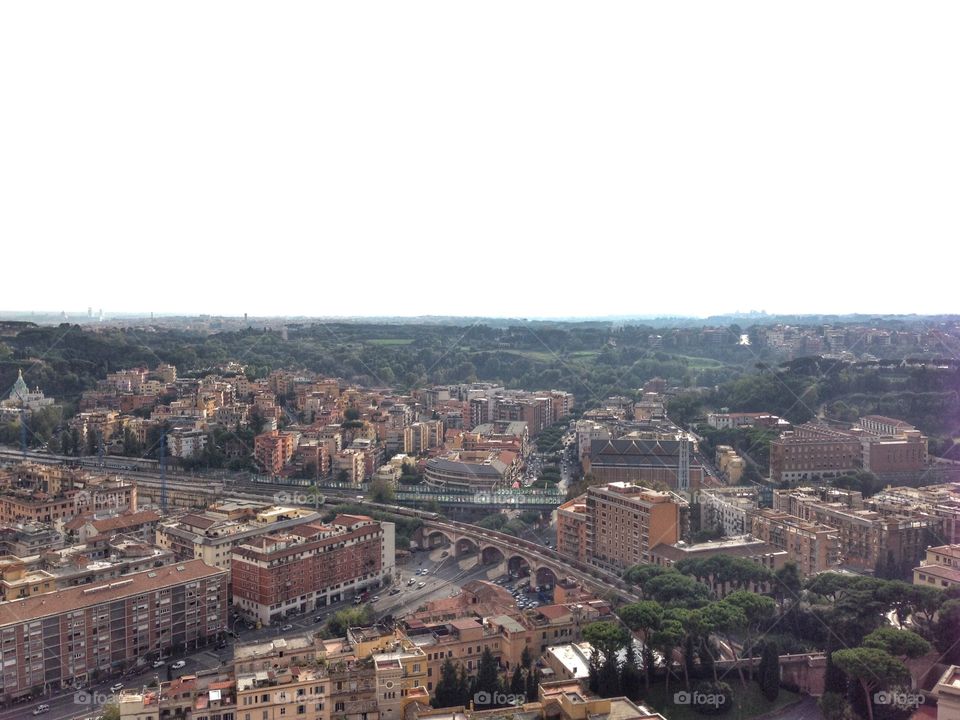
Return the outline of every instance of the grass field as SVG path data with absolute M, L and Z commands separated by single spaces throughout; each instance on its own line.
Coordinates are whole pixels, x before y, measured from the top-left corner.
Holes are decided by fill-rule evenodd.
M 382 346 L 400 346 L 412 344 L 413 339 L 395 338 L 379 338 L 377 339 L 372 339 L 364 341 L 368 344 Z
M 683 682 L 671 682 L 669 697 L 665 692 L 663 682 L 651 685 L 650 692 L 641 702 L 658 711 L 670 720 L 702 720 L 707 717 L 729 718 L 733 720 L 742 720 L 767 714 L 800 700 L 801 696 L 796 693 L 781 689 L 776 700 L 771 703 L 764 698 L 756 681 L 748 683 L 746 689 L 741 686 L 739 678 L 727 676 L 724 680 L 732 687 L 734 704 L 729 711 L 715 716 L 707 716 L 699 713 L 689 706 L 675 704 L 673 701 L 674 693 L 684 691 Z

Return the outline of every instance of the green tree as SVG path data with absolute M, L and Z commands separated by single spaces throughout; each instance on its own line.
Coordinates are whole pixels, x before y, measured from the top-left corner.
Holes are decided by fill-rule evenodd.
M 395 500 L 395 489 L 392 483 L 383 479 L 376 479 L 371 484 L 370 488 L 372 501 L 383 504 L 393 504 Z
M 818 706 L 823 716 L 824 720 L 856 720 L 856 716 L 849 702 L 847 701 L 844 693 L 832 692 L 825 692 L 818 701 Z
M 519 664 L 515 666 L 509 685 L 511 694 L 517 695 L 524 694 L 526 689 L 524 674 L 522 667 Z
M 451 707 L 464 704 L 464 698 L 461 693 L 460 680 L 457 666 L 448 657 L 440 668 L 440 677 L 434 689 L 432 703 L 434 707 L 439 708 Z
M 98 717 L 101 720 L 120 720 L 121 716 L 119 706 L 116 702 L 110 702 L 101 707 Z
M 924 638 L 909 630 L 885 626 L 872 632 L 864 638 L 863 646 L 881 649 L 896 657 L 903 659 L 920 657 L 930 651 L 930 645 Z
M 771 598 L 747 591 L 737 591 L 727 596 L 724 601 L 740 609 L 747 621 L 742 628 L 744 633 L 743 642 L 744 648 L 749 648 L 752 656 L 753 650 L 753 637 L 773 619 L 775 608 L 775 603 Z M 748 674 L 751 680 L 753 675 L 753 666 L 751 662 L 748 667 Z
M 651 643 L 655 649 L 659 650 L 664 658 L 665 672 L 665 689 L 668 696 L 674 652 L 685 635 L 682 625 L 675 620 L 665 620 L 654 633 L 651 639 Z
M 527 702 L 536 702 L 539 696 L 539 686 L 541 678 L 539 669 L 534 668 L 527 672 L 527 685 L 525 694 Z
M 770 702 L 775 701 L 779 695 L 780 683 L 780 670 L 779 655 L 776 643 L 766 641 L 758 670 L 758 681 L 763 695 Z
M 521 656 L 520 664 L 525 670 L 529 670 L 533 662 L 533 658 L 529 648 L 529 646 L 524 646 Z
M 960 644 L 957 640 L 960 636 L 960 600 L 949 600 L 940 607 L 938 619 L 935 625 L 935 634 L 937 649 L 944 654 L 944 661 L 960 665 Z
M 627 605 L 621 608 L 619 612 L 620 619 L 633 631 L 641 633 L 644 641 L 642 656 L 646 688 L 649 692 L 650 680 L 653 669 L 654 659 L 651 644 L 652 635 L 659 627 L 663 619 L 663 607 L 655 601 L 646 600 L 640 602 Z
M 492 697 L 501 691 L 498 662 L 488 647 L 485 647 L 479 662 L 475 687 L 475 692 L 483 692 L 488 694 Z
M 833 653 L 834 662 L 850 679 L 858 684 L 862 690 L 869 720 L 873 720 L 872 694 L 878 689 L 891 687 L 909 682 L 909 673 L 903 662 L 881 649 L 869 647 L 858 647 L 858 648 L 839 650 Z

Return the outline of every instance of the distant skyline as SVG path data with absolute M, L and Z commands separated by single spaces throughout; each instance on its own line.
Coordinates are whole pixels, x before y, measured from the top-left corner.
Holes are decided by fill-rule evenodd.
M 754 308 L 773 314 L 938 314 L 958 312 L 956 258 L 960 227 L 960 95 L 953 91 L 960 50 L 954 36 L 960 9 L 956 3 L 815 2 L 796 7 L 757 2 L 670 4 L 487 3 L 481 8 L 441 2 L 261 5 L 212 1 L 188 6 L 99 3 L 9 4 L 0 9 L 0 65 L 16 70 L 0 75 L 5 112 L 0 115 L 0 231 L 6 257 L 0 305 L 7 309 L 94 310 L 241 316 L 475 316 L 504 317 L 707 316 Z

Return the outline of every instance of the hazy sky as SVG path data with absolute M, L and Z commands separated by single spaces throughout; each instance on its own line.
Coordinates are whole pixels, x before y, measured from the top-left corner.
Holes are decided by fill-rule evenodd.
M 960 2 L 561 2 L 202 2 L 70 2 L 0 4 L 0 234 L 5 254 L 0 309 L 85 309 L 305 315 L 424 314 L 536 316 L 722 312 L 755 308 L 775 312 L 955 312 L 960 223 Z

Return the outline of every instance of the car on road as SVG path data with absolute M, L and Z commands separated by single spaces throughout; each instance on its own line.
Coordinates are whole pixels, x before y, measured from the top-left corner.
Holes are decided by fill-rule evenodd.
M 408 586 L 412 586 L 416 584 L 417 581 L 413 578 L 410 578 L 407 583 Z
M 124 688 L 124 684 L 122 683 L 116 683 L 110 687 L 110 691 L 115 694 L 117 693 Z
M 380 599 L 379 595 L 375 595 L 370 598 L 369 602 L 371 603 L 375 603 L 379 601 Z
M 323 616 L 318 616 L 314 617 L 313 622 L 316 624 L 321 623 L 325 620 Z
M 181 669 L 185 667 L 186 663 L 184 660 L 180 660 L 176 662 L 170 667 L 175 670 Z
M 425 582 L 420 581 L 417 585 L 418 588 L 421 589 L 425 587 Z
M 394 587 L 389 591 L 389 595 L 395 595 L 401 592 L 400 588 Z
M 281 632 L 286 632 L 290 631 L 294 629 L 294 626 L 291 624 L 286 624 L 281 627 Z
M 43 714 L 49 712 L 50 708 L 48 704 L 40 704 L 34 709 L 32 714 L 35 716 Z
M 159 659 L 155 661 L 154 661 L 152 665 L 153 668 L 158 668 L 163 666 L 166 664 L 164 660 L 160 659 Z

